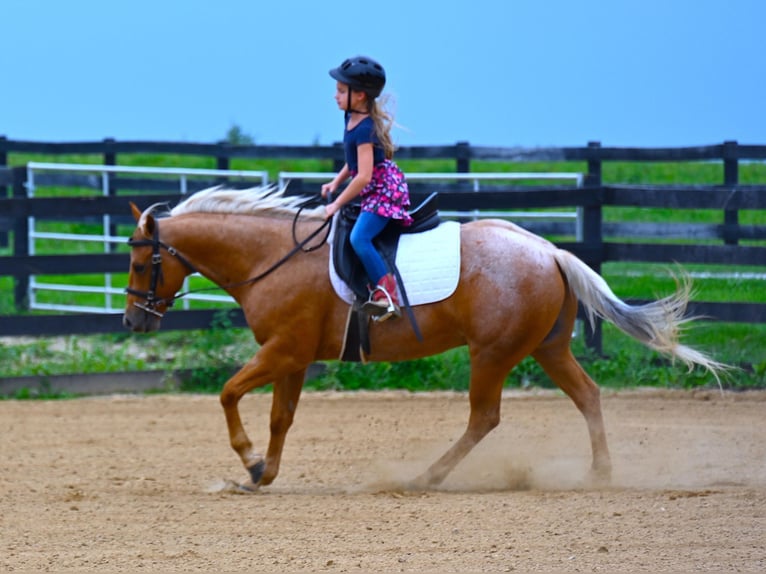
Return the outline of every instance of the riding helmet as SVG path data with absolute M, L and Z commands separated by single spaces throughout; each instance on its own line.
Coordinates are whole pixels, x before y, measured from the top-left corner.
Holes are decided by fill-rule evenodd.
M 336 80 L 346 84 L 353 90 L 366 92 L 370 97 L 375 98 L 379 96 L 382 91 L 386 81 L 385 71 L 381 64 L 371 58 L 363 56 L 357 56 L 345 60 L 341 65 L 330 70 L 329 74 Z

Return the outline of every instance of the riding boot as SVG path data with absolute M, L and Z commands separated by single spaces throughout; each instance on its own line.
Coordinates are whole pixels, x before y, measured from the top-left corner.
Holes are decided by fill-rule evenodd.
M 363 310 L 372 316 L 375 321 L 383 321 L 393 316 L 397 317 L 401 316 L 397 292 L 397 285 L 393 274 L 389 273 L 380 278 L 375 289 L 372 290 L 369 300 L 363 305 Z

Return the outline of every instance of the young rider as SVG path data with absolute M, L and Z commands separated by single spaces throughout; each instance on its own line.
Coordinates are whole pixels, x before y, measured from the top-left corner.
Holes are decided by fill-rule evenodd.
M 410 205 L 409 191 L 404 175 L 392 158 L 395 149 L 390 134 L 393 118 L 377 100 L 383 89 L 386 79 L 384 68 L 370 57 L 357 56 L 346 60 L 328 73 L 337 81 L 335 99 L 339 109 L 343 110 L 345 123 L 344 138 L 345 165 L 331 182 L 322 185 L 321 192 L 323 197 L 333 194 L 343 182 L 351 178 L 347 186 L 326 208 L 326 217 L 331 217 L 344 205 L 361 195 L 361 213 L 350 234 L 351 246 L 359 257 L 374 288 L 370 294 L 370 303 L 381 310 L 374 313 L 379 321 L 400 313 L 395 279 L 372 242 L 393 218 L 400 225 L 409 226 L 413 221 L 407 210 Z

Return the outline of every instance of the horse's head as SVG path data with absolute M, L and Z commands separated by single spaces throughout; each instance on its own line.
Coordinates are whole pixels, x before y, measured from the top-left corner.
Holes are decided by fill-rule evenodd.
M 123 319 L 124 326 L 135 332 L 149 332 L 158 330 L 163 315 L 173 303 L 185 277 L 196 269 L 174 250 L 175 249 L 161 240 L 159 230 L 159 220 L 152 214 L 159 204 L 152 205 L 142 213 L 135 204 L 131 203 L 132 212 L 137 222 L 137 227 L 128 242 L 132 249 L 128 281 L 126 307 Z

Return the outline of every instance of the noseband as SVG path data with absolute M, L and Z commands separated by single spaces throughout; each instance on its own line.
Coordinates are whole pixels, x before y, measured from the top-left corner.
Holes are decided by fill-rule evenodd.
M 173 307 L 175 300 L 190 294 L 219 288 L 213 287 L 191 290 L 165 298 L 156 298 L 157 286 L 163 284 L 162 260 L 161 249 L 165 250 L 180 261 L 191 273 L 199 273 L 198 269 L 173 247 L 159 240 L 159 221 L 155 220 L 153 235 L 151 239 L 129 239 L 127 243 L 131 248 L 143 246 L 152 246 L 150 286 L 148 291 L 144 291 L 126 287 L 126 293 L 145 299 L 145 303 L 134 302 L 133 305 L 149 314 L 161 318 L 165 315 L 155 308 L 164 303 L 167 308 Z M 298 252 L 311 252 L 325 244 L 329 236 L 331 219 L 326 220 L 305 239 L 298 241 L 296 234 L 296 227 L 301 211 L 308 207 L 316 205 L 317 201 L 312 197 L 300 206 L 294 217 L 292 233 L 294 244 L 293 249 L 262 273 L 254 277 L 238 282 L 220 286 L 223 290 L 256 282 L 271 273 Z M 325 235 L 317 245 L 306 247 L 323 229 L 327 229 Z

